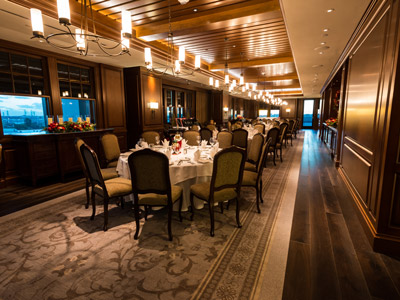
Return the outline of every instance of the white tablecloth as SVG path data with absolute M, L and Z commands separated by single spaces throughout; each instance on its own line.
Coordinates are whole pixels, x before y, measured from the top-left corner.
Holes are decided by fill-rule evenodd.
M 213 165 L 212 160 L 208 159 L 208 152 L 209 148 L 202 150 L 201 162 L 193 162 L 193 155 L 197 148 L 198 147 L 192 147 L 188 149 L 186 154 L 183 153 L 171 156 L 170 163 L 170 178 L 171 184 L 179 186 L 183 188 L 183 198 L 182 211 L 186 211 L 190 205 L 190 186 L 194 184 L 209 181 L 211 180 Z M 116 169 L 120 176 L 130 179 L 130 172 L 128 162 L 128 157 L 131 152 L 121 154 Z M 204 202 L 195 198 L 194 201 L 195 208 L 200 209 L 204 207 Z M 174 204 L 174 210 L 178 212 L 179 206 L 178 202 Z M 127 201 L 133 201 L 133 195 L 129 195 Z M 190 159 L 190 161 L 184 161 L 178 165 L 179 160 Z M 165 150 L 158 148 L 157 150 L 161 152 Z

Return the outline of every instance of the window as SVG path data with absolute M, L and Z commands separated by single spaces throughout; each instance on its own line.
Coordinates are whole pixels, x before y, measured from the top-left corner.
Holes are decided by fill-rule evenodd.
M 82 118 L 84 120 L 88 117 L 90 118 L 92 123 L 95 123 L 95 106 L 94 91 L 92 79 L 92 70 L 89 68 L 63 64 L 58 64 L 57 66 L 61 99 L 63 112 L 63 119 L 66 121 L 71 119 L 76 122 L 78 118 Z
M 43 130 L 47 124 L 47 107 L 48 101 L 46 97 L 17 96 L 9 95 L 0 95 L 0 108 L 3 131 L 4 135 L 8 135 L 18 133 L 26 133 L 39 132 Z
M 278 118 L 279 116 L 280 110 L 278 109 L 271 109 L 271 118 Z
M 170 124 L 175 125 L 174 118 L 188 118 L 195 117 L 195 105 L 196 107 L 194 93 L 190 91 L 173 88 L 164 88 L 163 90 L 164 100 L 165 122 Z
M 30 57 L 22 55 L 0 51 L 0 93 L 28 94 L 29 95 L 43 95 L 47 94 L 44 81 L 44 74 L 42 60 L 41 58 Z
M 268 110 L 264 110 L 260 109 L 259 112 L 259 117 L 262 118 L 267 118 L 268 116 Z

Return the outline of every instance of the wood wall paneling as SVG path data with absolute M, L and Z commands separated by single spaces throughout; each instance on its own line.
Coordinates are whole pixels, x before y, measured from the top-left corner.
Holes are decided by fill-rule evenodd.
M 163 114 L 162 91 L 162 83 L 161 79 L 150 75 L 143 74 L 141 75 L 142 93 L 142 110 L 144 115 L 143 118 L 143 130 L 150 130 L 156 127 L 159 129 L 163 127 Z M 158 103 L 158 109 L 150 109 L 150 103 Z
M 201 124 L 210 120 L 210 95 L 208 92 L 196 91 L 196 118 Z

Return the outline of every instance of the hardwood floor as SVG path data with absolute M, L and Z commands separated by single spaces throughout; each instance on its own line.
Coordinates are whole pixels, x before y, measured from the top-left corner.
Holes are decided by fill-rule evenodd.
M 283 295 L 283 299 L 400 299 L 400 259 L 394 258 L 374 252 L 368 242 L 355 211 L 350 194 L 336 169 L 326 146 L 318 140 L 317 133 L 311 130 L 306 130 L 305 134 L 299 181 L 295 205 Z
M 6 188 L 0 190 L 0 217 L 34 205 L 59 197 L 84 188 L 85 186 L 85 179 L 82 178 L 65 183 L 55 183 L 36 188 L 26 185 L 21 184 Z

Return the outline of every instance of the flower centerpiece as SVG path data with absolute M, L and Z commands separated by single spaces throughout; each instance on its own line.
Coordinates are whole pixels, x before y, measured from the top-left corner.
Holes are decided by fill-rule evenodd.
M 330 118 L 326 120 L 325 119 L 325 123 L 329 126 L 335 127 L 336 129 L 338 120 L 337 118 Z
M 90 122 L 83 121 L 85 122 L 78 122 L 66 121 L 61 124 L 54 122 L 50 123 L 44 130 L 50 133 L 59 133 L 72 132 L 93 131 L 95 128 L 95 124 L 91 124 Z
M 182 138 L 180 134 L 175 134 L 172 144 L 172 148 L 175 153 L 179 153 L 180 150 L 182 145 Z

